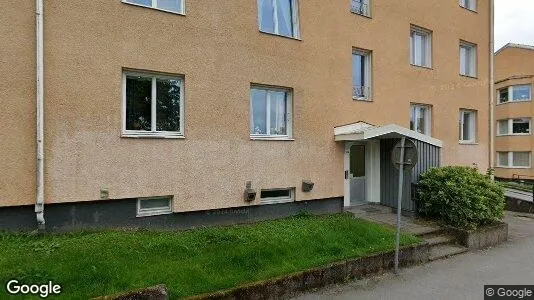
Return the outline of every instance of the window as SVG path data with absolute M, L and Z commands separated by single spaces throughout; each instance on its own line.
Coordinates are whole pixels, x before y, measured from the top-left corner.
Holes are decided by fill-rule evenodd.
M 509 168 L 531 168 L 531 152 L 497 152 L 498 167 Z
M 351 0 L 351 12 L 361 15 L 370 17 L 370 0 Z
M 470 110 L 460 110 L 460 132 L 459 139 L 461 143 L 476 143 L 476 111 Z
M 418 27 L 412 26 L 410 36 L 410 61 L 412 65 L 426 67 L 431 67 L 431 55 L 432 49 L 431 45 L 432 43 L 431 32 L 425 29 Z
M 477 6 L 476 0 L 459 0 L 459 2 L 460 6 L 467 9 L 472 11 L 476 11 L 476 4 Z
M 411 108 L 410 129 L 417 132 L 427 135 L 431 135 L 431 107 L 427 105 L 413 104 L 412 103 Z
M 137 217 L 144 216 L 151 216 L 165 214 L 172 214 L 172 197 L 153 197 L 151 198 L 139 198 L 137 201 Z
M 475 77 L 477 76 L 476 67 L 477 69 L 477 62 L 476 45 L 465 42 L 460 42 L 460 74 L 464 76 Z
M 124 72 L 123 77 L 123 99 L 124 103 L 123 118 L 123 135 L 135 137 L 150 136 L 173 137 L 178 137 L 183 136 L 183 115 L 184 111 L 183 100 L 183 79 L 179 77 L 158 75 L 144 73 Z
M 260 196 L 260 200 L 261 204 L 273 204 L 280 203 L 293 202 L 294 200 L 294 190 L 293 188 L 290 188 L 286 189 L 279 189 L 261 190 Z
M 253 86 L 251 90 L 251 129 L 250 133 L 252 138 L 277 138 L 288 139 L 292 137 L 291 128 L 292 97 L 290 91 L 286 89 Z
M 371 52 L 364 50 L 354 49 L 352 59 L 353 83 L 353 100 L 371 100 Z
M 503 103 L 512 102 L 531 101 L 531 85 L 516 85 L 514 86 L 510 86 L 505 88 L 499 89 L 499 104 Z
M 259 27 L 260 31 L 293 38 L 299 38 L 298 9 L 298 5 L 297 0 L 258 0 L 258 11 Z
M 184 6 L 184 0 L 122 0 L 122 2 L 137 5 L 161 10 L 180 14 L 184 14 L 185 9 Z
M 514 119 L 502 120 L 498 121 L 498 135 L 530 135 L 531 119 L 529 118 L 518 118 Z

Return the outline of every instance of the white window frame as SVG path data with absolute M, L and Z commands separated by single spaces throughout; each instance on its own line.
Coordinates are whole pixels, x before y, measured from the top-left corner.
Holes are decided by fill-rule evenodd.
M 518 85 L 513 85 L 506 87 L 498 89 L 497 96 L 498 100 L 498 104 L 503 104 L 519 102 L 528 102 L 532 100 L 532 85 L 530 84 L 516 84 Z M 524 99 L 516 100 L 513 99 L 513 89 L 516 87 L 523 87 L 528 85 L 529 89 L 529 95 L 528 99 Z M 508 97 L 508 101 L 506 102 L 502 102 L 501 99 L 500 95 L 502 90 L 504 90 L 507 89 Z
M 532 119 L 527 117 L 521 117 L 517 118 L 513 118 L 509 119 L 498 120 L 497 125 L 498 126 L 497 131 L 497 136 L 527 136 L 532 134 Z M 518 119 L 528 120 L 529 126 L 529 133 L 514 133 L 513 130 L 513 125 L 515 120 L 520 120 Z M 501 133 L 501 129 L 503 122 L 506 122 L 506 133 Z
M 258 23 L 259 31 L 263 33 L 273 34 L 274 35 L 296 39 L 300 39 L 300 33 L 299 10 L 299 0 L 291 0 L 292 12 L 292 25 L 293 29 L 292 36 L 281 35 L 279 32 L 278 16 L 277 3 L 275 0 L 257 0 L 258 19 Z M 271 32 L 263 30 L 261 25 L 262 21 L 262 1 L 271 1 L 274 9 L 273 21 L 274 27 L 274 32 Z
M 132 2 L 128 0 L 121 0 L 121 2 L 127 4 L 136 6 L 158 10 L 175 14 L 181 15 L 185 15 L 185 4 L 186 0 L 182 0 L 180 10 L 179 12 L 174 11 L 170 10 L 162 9 L 157 7 L 158 0 L 152 0 L 152 5 L 150 6 L 144 5 L 137 3 Z
M 122 108 L 122 137 L 131 137 L 135 138 L 150 137 L 173 138 L 184 138 L 185 113 L 184 104 L 184 77 L 180 75 L 173 76 L 171 75 L 161 75 L 156 73 L 137 71 L 123 71 L 122 80 L 122 98 L 123 103 Z M 151 131 L 133 130 L 127 130 L 126 124 L 127 122 L 127 94 L 126 90 L 127 86 L 126 81 L 127 76 L 131 76 L 152 77 L 151 110 Z M 156 83 L 157 79 L 161 79 L 176 80 L 180 82 L 180 131 L 156 131 L 157 108 L 156 101 Z
M 276 204 L 294 202 L 295 200 L 295 188 L 278 188 L 276 189 L 262 189 L 260 192 L 260 203 L 263 204 Z M 277 197 L 261 198 L 261 194 L 262 192 L 271 191 L 283 191 L 289 191 L 289 197 Z
M 289 88 L 272 87 L 268 86 L 256 85 L 251 85 L 250 91 L 249 104 L 249 116 L 250 114 L 249 123 L 250 123 L 249 130 L 250 138 L 253 140 L 293 140 L 292 127 L 293 119 L 292 115 L 293 107 L 293 90 Z M 285 92 L 287 96 L 286 97 L 286 114 L 287 112 L 286 120 L 287 124 L 286 125 L 286 135 L 278 135 L 270 134 L 270 108 L 271 92 Z M 263 90 L 267 92 L 267 107 L 266 126 L 267 134 L 253 134 L 254 129 L 253 116 L 253 110 L 252 91 L 253 89 Z
M 462 144 L 475 144 L 477 140 L 477 111 L 475 110 L 465 109 L 461 109 L 460 112 L 460 128 L 459 132 L 460 132 L 459 142 Z M 465 135 L 464 128 L 465 118 L 465 114 L 470 114 L 471 116 L 471 124 L 469 124 L 470 129 L 473 134 L 472 138 L 470 139 L 464 139 L 464 133 Z
M 410 104 L 410 117 L 411 119 L 411 114 L 413 107 L 422 107 L 426 108 L 425 114 L 426 114 L 425 118 L 428 122 L 423 126 L 425 126 L 424 133 L 421 133 L 428 136 L 431 136 L 432 130 L 432 107 L 431 105 L 415 103 Z M 420 132 L 416 129 L 418 129 L 418 125 L 416 121 L 417 120 L 420 113 L 420 110 L 416 110 L 416 114 L 413 116 L 414 120 L 409 119 L 411 123 L 412 121 L 414 125 L 413 131 Z
M 497 154 L 497 165 L 499 168 L 518 169 L 530 169 L 532 164 L 532 153 L 529 151 L 498 151 Z M 518 152 L 522 153 L 524 152 L 529 153 L 529 165 L 527 166 L 515 166 L 513 165 L 513 161 L 514 153 L 515 153 Z M 500 153 L 507 153 L 508 157 L 508 164 L 506 165 L 502 165 L 500 161 L 499 156 Z
M 464 8 L 471 11 L 476 12 L 477 10 L 477 0 L 459 0 L 459 3 L 460 7 Z
M 351 0 L 351 12 L 355 14 L 367 17 L 371 17 L 371 1 L 373 0 Z M 359 10 L 355 8 L 358 7 L 355 3 L 359 3 Z
M 173 197 L 171 196 L 161 196 L 157 197 L 153 197 L 139 198 L 137 200 L 137 210 L 136 216 L 139 217 L 156 216 L 158 215 L 171 214 L 174 212 L 172 211 Z M 158 208 L 144 209 L 141 208 L 141 202 L 143 201 L 160 200 L 163 199 L 167 199 L 168 201 L 168 206 L 163 206 Z
M 366 101 L 371 101 L 372 97 L 372 51 L 357 48 L 353 48 L 352 55 L 359 55 L 364 56 L 364 62 L 365 66 L 364 75 L 365 76 L 364 81 L 364 87 L 363 85 L 364 93 L 363 91 L 364 97 L 357 97 L 355 90 L 356 87 L 353 86 L 353 92 L 352 96 L 353 100 Z M 354 77 L 354 70 L 352 70 L 353 74 Z
M 460 71 L 460 75 L 475 78 L 477 77 L 477 68 L 478 64 L 477 59 L 478 55 L 477 54 L 477 45 L 475 44 L 464 41 L 460 41 L 459 50 L 460 60 L 459 58 Z M 464 70 L 462 70 L 461 59 L 462 61 L 462 53 L 461 49 L 463 48 L 466 49 L 469 61 L 468 68 L 469 66 L 467 73 L 464 73 Z
M 432 68 L 432 35 L 433 37 L 432 31 L 424 28 L 413 25 L 411 25 L 410 30 L 410 64 L 414 66 L 428 68 Z M 420 65 L 421 64 L 416 64 L 416 49 L 414 39 L 414 35 L 421 35 L 426 37 L 425 39 L 426 57 L 424 57 L 424 63 Z

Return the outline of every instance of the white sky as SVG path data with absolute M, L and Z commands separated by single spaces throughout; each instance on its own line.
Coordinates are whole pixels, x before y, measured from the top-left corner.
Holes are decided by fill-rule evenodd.
M 534 0 L 495 0 L 495 50 L 497 50 L 508 43 L 514 43 L 525 44 L 534 46 Z

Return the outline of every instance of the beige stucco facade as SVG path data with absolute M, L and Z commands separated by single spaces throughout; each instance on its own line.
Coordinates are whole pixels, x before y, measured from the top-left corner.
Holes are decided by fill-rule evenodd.
M 499 90 L 512 86 L 523 85 L 528 85 L 532 87 L 534 83 L 534 47 L 524 45 L 508 44 L 497 52 L 495 56 L 495 73 L 496 105 L 495 109 L 496 131 L 495 148 L 496 152 L 532 152 L 532 148 L 534 145 L 534 140 L 531 133 L 520 135 L 499 135 L 498 126 L 498 121 L 510 119 L 528 118 L 532 118 L 534 111 L 533 103 L 531 100 L 523 101 L 510 101 L 507 103 L 499 103 Z M 530 179 L 534 178 L 534 172 L 532 167 L 503 167 L 499 165 L 497 154 L 495 152 L 496 158 L 496 176 L 503 178 L 515 178 Z
M 459 7 L 458 1 L 428 0 L 372 1 L 372 18 L 350 13 L 349 1 L 299 0 L 300 40 L 261 33 L 258 29 L 257 1 L 186 1 L 185 16 L 129 5 L 117 0 L 75 1 L 45 1 L 44 31 L 45 37 L 45 202 L 50 203 L 100 200 L 100 189 L 108 189 L 110 199 L 173 195 L 175 212 L 253 205 L 243 202 L 244 182 L 251 181 L 254 189 L 296 187 L 296 201 L 337 197 L 344 195 L 344 144 L 334 141 L 334 127 L 359 121 L 377 125 L 396 124 L 409 128 L 411 102 L 432 105 L 432 136 L 443 141 L 442 165 L 477 165 L 484 172 L 489 165 L 489 110 L 490 12 L 489 1 L 478 1 L 477 13 Z M 0 130 L 0 206 L 31 205 L 35 200 L 35 43 L 34 0 L 0 2 L 0 62 L 1 118 L 4 122 Z M 185 139 L 150 139 L 121 137 L 122 119 L 122 73 L 124 68 L 183 75 L 185 84 Z M 252 83 L 292 88 L 293 94 L 293 141 L 256 141 L 249 138 L 250 88 Z M 352 99 L 352 48 L 372 50 L 372 102 L 359 102 Z M 410 24 L 432 30 L 432 68 L 423 68 L 409 65 Z M 477 143 L 468 145 L 459 144 L 459 112 L 461 108 L 477 110 Z M 461 39 L 477 45 L 477 79 L 459 75 L 459 45 Z M 305 178 L 316 183 L 312 192 L 303 193 L 299 187 Z M 503 141 L 497 140 L 497 150 Z

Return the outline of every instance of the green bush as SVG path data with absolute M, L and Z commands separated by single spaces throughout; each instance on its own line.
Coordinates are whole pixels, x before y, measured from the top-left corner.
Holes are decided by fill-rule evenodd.
M 473 229 L 477 227 L 494 223 L 502 219 L 504 208 L 504 188 L 499 184 L 493 181 L 487 176 L 479 173 L 477 169 L 468 167 L 460 167 L 450 167 L 434 168 L 428 171 L 421 176 L 418 186 L 416 199 L 419 213 L 425 216 L 443 221 L 446 225 L 467 229 Z

